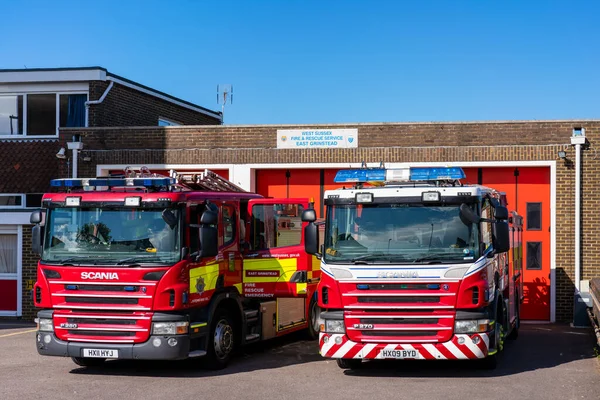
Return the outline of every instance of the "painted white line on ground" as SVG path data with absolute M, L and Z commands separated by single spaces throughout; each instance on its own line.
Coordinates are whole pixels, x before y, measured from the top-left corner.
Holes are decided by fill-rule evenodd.
M 23 331 L 11 333 L 9 334 L 0 335 L 0 338 L 5 337 L 7 337 L 22 334 L 29 333 L 37 331 L 37 329 L 33 329 L 29 330 Z

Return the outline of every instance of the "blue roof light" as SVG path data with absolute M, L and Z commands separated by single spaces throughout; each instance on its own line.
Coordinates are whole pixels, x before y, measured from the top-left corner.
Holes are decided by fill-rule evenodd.
M 429 167 L 425 168 L 410 168 L 410 181 L 426 181 L 447 180 L 451 180 L 464 179 L 466 176 L 462 168 L 458 167 Z
M 51 180 L 51 187 L 58 188 L 64 187 L 68 188 L 99 187 L 109 187 L 132 186 L 153 188 L 164 187 L 177 184 L 174 178 L 163 177 L 157 178 L 110 178 L 81 179 L 74 179 L 70 178 L 62 179 L 57 179 Z
M 373 182 L 384 182 L 386 175 L 386 169 L 357 169 L 355 170 L 339 170 L 334 179 L 334 183 L 350 183 Z

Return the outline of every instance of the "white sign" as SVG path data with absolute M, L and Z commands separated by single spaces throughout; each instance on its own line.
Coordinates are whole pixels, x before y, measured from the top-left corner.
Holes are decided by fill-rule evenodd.
M 277 131 L 277 149 L 283 149 L 321 148 L 358 148 L 358 129 L 353 129 L 299 129 L 287 130 L 281 129 Z

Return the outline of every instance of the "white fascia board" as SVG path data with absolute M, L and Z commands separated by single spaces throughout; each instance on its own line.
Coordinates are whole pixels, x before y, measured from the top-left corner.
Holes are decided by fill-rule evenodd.
M 65 70 L 47 70 L 49 71 L 38 70 L 26 71 L 28 70 L 0 72 L 0 84 L 5 83 L 22 83 L 45 82 L 62 82 L 93 81 L 98 80 L 102 81 L 106 80 L 106 71 L 102 69 L 69 69 Z
M 1 228 L 4 225 L 30 225 L 30 217 L 33 210 L 29 211 L 1 212 L 0 215 L 2 223 L 0 225 Z
M 6 84 L 0 83 L 0 94 L 19 94 L 26 93 L 30 94 L 35 93 L 51 93 L 74 92 L 83 92 L 87 93 L 89 89 L 89 82 L 47 82 L 45 83 L 8 83 Z

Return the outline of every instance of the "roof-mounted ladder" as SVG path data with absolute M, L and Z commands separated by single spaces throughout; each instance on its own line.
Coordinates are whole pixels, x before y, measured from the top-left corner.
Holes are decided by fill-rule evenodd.
M 177 183 L 191 190 L 213 191 L 230 192 L 247 192 L 245 190 L 210 170 L 207 169 L 202 172 L 192 172 L 188 171 L 181 173 L 179 173 L 173 170 L 170 171 L 170 176 L 176 179 Z

